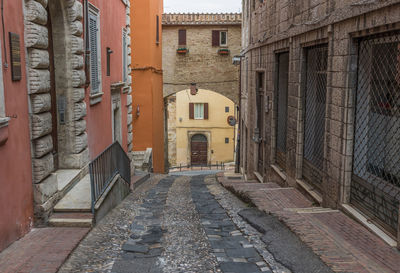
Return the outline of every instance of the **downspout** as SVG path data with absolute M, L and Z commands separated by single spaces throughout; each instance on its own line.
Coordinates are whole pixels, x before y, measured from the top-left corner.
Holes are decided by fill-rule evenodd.
M 236 156 L 235 173 L 240 173 L 240 149 L 241 151 L 240 143 L 241 125 L 241 94 L 242 74 L 242 57 L 240 58 L 239 77 L 239 101 L 239 105 L 237 110 L 238 114 L 238 128 L 237 137 L 236 152 Z
M 89 11 L 88 0 L 83 0 L 84 2 L 84 30 L 85 48 L 86 46 L 85 53 L 85 73 L 86 79 L 85 86 L 87 89 L 90 85 L 90 53 L 91 55 L 89 40 Z

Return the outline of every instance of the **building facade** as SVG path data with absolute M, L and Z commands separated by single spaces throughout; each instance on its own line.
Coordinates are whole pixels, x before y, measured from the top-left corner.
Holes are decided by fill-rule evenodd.
M 241 39 L 241 14 L 163 14 L 163 47 L 164 97 L 167 97 L 180 91 L 188 89 L 192 83 L 196 85 L 196 88 L 213 91 L 221 94 L 232 100 L 233 102 L 238 103 L 238 88 L 239 78 L 238 67 L 232 64 L 232 58 L 236 55 L 240 55 Z
M 327 207 L 338 208 L 348 212 L 354 209 L 369 219 L 395 240 L 399 236 L 400 166 L 398 129 L 400 125 L 399 115 L 400 111 L 400 3 L 396 1 L 266 1 L 244 0 L 243 5 L 243 24 L 241 74 L 241 151 L 240 166 L 248 178 L 258 178 L 261 182 L 278 181 L 283 185 L 300 188 L 317 202 Z
M 234 162 L 236 136 L 235 119 L 236 112 L 235 105 L 231 100 L 217 93 L 211 91 L 200 89 L 195 95 L 191 94 L 189 89 L 179 92 L 172 96 L 168 97 L 168 161 L 170 167 L 200 165 L 206 166 L 218 163 Z M 233 123 L 229 124 L 233 119 Z
M 165 173 L 164 160 L 164 106 L 162 92 L 163 79 L 162 62 L 162 22 L 163 0 L 153 0 L 147 1 L 137 0 L 132 2 L 135 7 L 132 11 L 131 18 L 133 27 L 132 32 L 133 43 L 132 66 L 133 92 L 133 105 L 132 120 L 133 132 L 135 136 L 135 141 L 132 146 L 134 153 L 144 153 L 147 148 L 152 148 L 153 166 L 154 173 Z
M 130 11 L 129 0 L 102 1 L 98 0 L 57 0 L 53 1 L 36 0 L 6 1 L 4 5 L 4 32 L 2 38 L 2 64 L 0 102 L 0 178 L 3 189 L 0 198 L 0 251 L 30 230 L 33 226 L 46 225 L 53 208 L 66 192 L 65 186 L 69 184 L 71 177 L 78 178 L 88 173 L 88 163 L 115 141 L 119 142 L 126 152 L 131 141 L 128 129 L 129 110 L 132 100 L 130 93 L 131 89 L 128 77 L 130 61 L 129 17 Z

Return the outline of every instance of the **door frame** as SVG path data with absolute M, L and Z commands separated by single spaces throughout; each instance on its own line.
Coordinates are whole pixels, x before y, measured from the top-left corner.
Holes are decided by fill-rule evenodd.
M 208 163 L 212 162 L 211 145 L 211 139 L 212 141 L 211 135 L 211 131 L 188 131 L 187 134 L 187 164 L 190 165 L 191 163 L 191 140 L 194 135 L 200 134 L 204 135 L 207 139 L 207 159 Z

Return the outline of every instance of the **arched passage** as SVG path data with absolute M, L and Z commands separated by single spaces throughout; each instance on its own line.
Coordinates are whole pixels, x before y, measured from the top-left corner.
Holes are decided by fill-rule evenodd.
M 214 91 L 199 89 L 197 94 L 192 94 L 187 88 L 165 98 L 165 140 L 166 160 L 171 168 L 188 165 L 203 165 L 234 161 L 235 153 L 237 127 L 233 124 L 229 124 L 228 120 L 238 117 L 237 108 L 234 102 L 228 98 Z

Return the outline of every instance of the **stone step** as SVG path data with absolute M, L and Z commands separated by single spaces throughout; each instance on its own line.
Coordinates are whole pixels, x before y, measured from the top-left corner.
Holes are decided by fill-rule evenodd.
M 57 204 L 54 208 L 54 212 L 91 212 L 91 194 L 90 175 L 88 174 L 76 184 Z
M 48 224 L 52 227 L 92 227 L 93 225 L 93 215 L 90 213 L 54 213 L 50 218 Z

